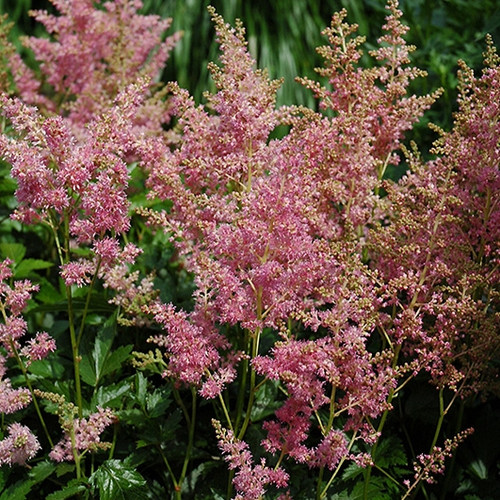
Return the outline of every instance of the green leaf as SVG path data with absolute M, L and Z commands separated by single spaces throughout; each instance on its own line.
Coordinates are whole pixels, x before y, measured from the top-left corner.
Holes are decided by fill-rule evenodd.
M 388 492 L 387 483 L 384 479 L 376 477 L 372 477 L 369 484 L 366 493 L 365 488 L 364 481 L 358 482 L 355 486 L 349 497 L 350 500 L 361 500 L 365 498 L 369 498 L 371 500 L 391 500 L 393 497 Z
M 0 496 L 0 500 L 25 500 L 27 495 L 35 483 L 30 480 L 20 480 L 3 491 L 2 495 Z
M 98 333 L 95 340 L 92 351 L 83 355 L 80 367 L 81 378 L 84 382 L 95 387 L 98 385 L 102 377 L 119 368 L 125 359 L 127 359 L 133 347 L 133 345 L 121 346 L 112 353 L 111 349 L 116 332 L 116 313 L 105 322 L 105 323 Z
M 158 417 L 164 414 L 166 410 L 170 405 L 172 401 L 169 397 L 170 387 L 163 387 L 157 389 L 151 394 L 147 394 L 147 410 L 150 417 L 153 418 Z
M 213 500 L 223 500 L 227 497 L 220 495 L 222 494 L 217 493 L 213 488 L 210 488 Z
M 100 500 L 137 500 L 148 497 L 144 489 L 146 482 L 142 475 L 122 461 L 114 459 L 105 461 L 91 476 L 89 481 L 93 488 L 99 490 L 99 496 Z
M 68 498 L 73 498 L 79 493 L 86 491 L 87 489 L 86 483 L 83 483 L 82 480 L 74 479 L 67 484 L 64 488 L 58 491 L 52 493 L 47 496 L 45 500 L 64 500 Z
M 94 407 L 98 406 L 105 407 L 119 407 L 121 403 L 122 398 L 131 391 L 131 384 L 129 380 L 123 380 L 118 383 L 107 386 L 100 386 L 92 398 L 91 406 Z
M 388 438 L 380 440 L 374 458 L 375 464 L 382 468 L 386 468 L 390 466 L 399 465 L 407 465 L 408 461 L 401 440 L 393 436 L 386 437 Z
M 53 263 L 45 261 L 38 259 L 33 259 L 29 258 L 21 261 L 15 268 L 14 274 L 16 278 L 25 278 L 29 277 L 32 271 L 50 268 L 53 266 Z
M 26 253 L 26 247 L 19 243 L 9 243 L 5 242 L 0 244 L 0 251 L 3 256 L 10 259 L 15 263 L 21 262 L 24 257 Z
M 41 360 L 37 360 L 30 364 L 28 371 L 33 374 L 40 377 L 53 380 L 59 379 L 63 376 L 64 372 L 64 367 L 61 363 L 60 359 L 51 357 Z
M 38 280 L 40 289 L 36 296 L 37 300 L 42 302 L 45 304 L 50 304 L 59 303 L 64 301 L 64 296 L 45 278 Z
M 30 470 L 29 475 L 30 479 L 35 483 L 39 483 L 43 481 L 48 477 L 56 470 L 57 466 L 53 463 L 46 460 L 39 463 Z
M 282 405 L 277 399 L 279 381 L 275 381 L 269 380 L 259 388 L 256 394 L 254 405 L 251 414 L 251 420 L 254 422 L 261 420 L 273 414 Z
M 488 477 L 488 470 L 486 466 L 482 460 L 480 459 L 476 459 L 470 463 L 468 468 L 472 474 L 481 480 L 486 480 Z
M 135 396 L 137 401 L 143 409 L 146 407 L 147 384 L 147 380 L 141 372 L 137 372 L 135 379 Z
M 124 345 L 126 346 L 121 346 L 112 352 L 106 360 L 100 375 L 101 377 L 119 369 L 122 365 L 124 361 L 128 359 L 131 352 L 133 348 L 133 345 Z
M 345 469 L 342 475 L 342 479 L 345 481 L 354 479 L 358 477 L 364 473 L 365 469 L 354 463 L 350 463 Z

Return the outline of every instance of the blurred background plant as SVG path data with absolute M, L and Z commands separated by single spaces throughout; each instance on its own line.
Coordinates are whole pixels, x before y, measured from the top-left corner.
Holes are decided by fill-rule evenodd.
M 375 44 L 376 34 L 386 14 L 385 2 L 378 0 L 327 0 L 320 2 L 313 0 L 257 0 L 250 2 L 241 0 L 143 0 L 143 12 L 174 18 L 170 32 L 183 31 L 183 38 L 176 46 L 163 75 L 164 81 L 175 80 L 200 102 L 204 91 L 213 87 L 206 64 L 217 59 L 218 50 L 207 8 L 211 4 L 231 24 L 239 17 L 246 28 L 250 51 L 257 60 L 260 68 L 268 68 L 271 78 L 284 78 L 284 83 L 278 94 L 278 104 L 294 104 L 315 105 L 311 93 L 294 80 L 296 76 L 314 76 L 314 68 L 322 64 L 320 56 L 314 53 L 314 48 L 324 43 L 320 31 L 328 25 L 332 14 L 342 8 L 348 9 L 348 21 L 359 24 L 359 34 L 367 37 L 368 46 Z M 404 14 L 404 21 L 411 27 L 407 41 L 419 48 L 412 57 L 415 65 L 428 71 L 430 77 L 413 82 L 413 92 L 424 95 L 439 87 L 444 89 L 443 95 L 426 116 L 425 122 L 432 121 L 448 130 L 451 125 L 451 113 L 455 110 L 457 61 L 462 58 L 471 67 L 477 70 L 481 67 L 485 33 L 490 33 L 496 45 L 500 43 L 500 5 L 497 0 L 400 0 L 400 7 Z M 10 20 L 15 23 L 12 35 L 16 41 L 23 34 L 41 35 L 44 29 L 28 16 L 29 9 L 53 9 L 50 0 L 0 0 L 0 12 L 9 14 Z M 426 122 L 415 133 L 428 135 L 428 142 L 432 141 L 432 136 L 426 133 Z M 364 66 L 371 63 L 365 55 Z

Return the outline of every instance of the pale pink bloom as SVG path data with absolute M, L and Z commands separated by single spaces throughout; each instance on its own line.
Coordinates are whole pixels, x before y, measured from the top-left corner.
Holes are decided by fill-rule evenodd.
M 24 465 L 26 462 L 34 457 L 40 448 L 40 445 L 35 435 L 31 432 L 29 428 L 18 423 L 14 423 L 8 426 L 8 435 L 0 443 L 0 465 L 6 464 L 12 466 L 13 464 Z
M 277 468 L 272 468 L 267 466 L 263 458 L 258 466 L 253 463 L 253 458 L 247 443 L 236 438 L 231 430 L 224 429 L 218 421 L 212 420 L 217 435 L 219 447 L 225 456 L 223 457 L 229 465 L 229 469 L 235 470 L 233 484 L 237 492 L 235 500 L 255 500 L 264 496 L 266 492 L 266 485 L 273 484 L 280 488 L 285 488 L 288 484 L 289 476 L 281 467 Z
M 74 453 L 82 454 L 88 451 L 92 452 L 110 447 L 110 443 L 102 442 L 100 436 L 106 427 L 115 422 L 116 417 L 110 408 L 103 409 L 98 407 L 97 412 L 90 414 L 88 418 L 74 419 L 65 423 L 66 428 L 62 439 L 55 446 L 49 455 L 51 459 L 59 462 L 64 461 L 74 461 Z M 72 444 L 71 433 L 74 433 L 75 447 L 73 451 Z
M 20 410 L 28 406 L 31 401 L 31 396 L 29 390 L 26 388 L 12 389 L 11 382 L 9 379 L 0 380 L 0 413 L 9 414 Z
M 56 95 L 65 96 L 59 103 L 45 106 L 51 112 L 54 108 L 66 117 L 80 136 L 86 136 L 85 126 L 109 107 L 121 90 L 141 77 L 147 77 L 152 83 L 158 76 L 179 36 L 178 34 L 163 39 L 163 34 L 171 24 L 171 20 L 152 15 L 146 16 L 138 14 L 142 1 L 120 0 L 102 2 L 103 8 L 96 8 L 91 0 L 73 0 L 54 2 L 59 15 L 50 14 L 46 11 L 33 11 L 34 18 L 45 26 L 52 38 L 29 37 L 23 42 L 34 52 L 45 82 L 51 85 Z M 133 119 L 134 126 L 160 131 L 165 112 L 152 100 L 138 110 Z M 32 75 L 26 74 L 28 70 L 20 68 L 19 73 L 26 76 L 17 79 L 19 93 L 26 103 L 42 103 L 36 94 Z
M 56 351 L 56 344 L 54 339 L 45 332 L 38 332 L 35 337 L 29 340 L 21 349 L 20 354 L 26 357 L 26 366 L 29 366 L 34 361 L 46 358 L 49 353 Z
M 92 276 L 95 270 L 95 266 L 92 261 L 84 260 L 78 260 L 80 261 L 70 262 L 61 266 L 61 277 L 67 286 L 76 285 L 80 287 L 88 284 L 91 282 Z

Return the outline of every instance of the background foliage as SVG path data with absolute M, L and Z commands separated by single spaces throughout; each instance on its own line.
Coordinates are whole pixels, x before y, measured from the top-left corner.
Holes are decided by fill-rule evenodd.
M 382 0 L 326 0 L 319 2 L 312 0 L 255 0 L 250 2 L 242 0 L 144 0 L 143 13 L 152 13 L 173 18 L 171 32 L 181 31 L 185 34 L 175 48 L 164 73 L 164 80 L 176 80 L 199 101 L 205 90 L 214 88 L 207 69 L 207 62 L 217 60 L 218 49 L 206 6 L 211 5 L 232 25 L 237 17 L 242 20 L 246 29 L 250 51 L 262 68 L 268 68 L 271 78 L 284 78 L 284 83 L 278 94 L 278 104 L 303 104 L 314 107 L 315 102 L 309 91 L 294 81 L 296 75 L 314 77 L 314 68 L 322 64 L 322 59 L 313 50 L 325 41 L 319 32 L 328 25 L 332 14 L 344 7 L 348 10 L 348 22 L 359 24 L 359 34 L 367 37 L 368 47 L 373 46 L 386 12 Z M 456 75 L 458 59 L 462 59 L 475 70 L 481 68 L 485 34 L 490 32 L 496 45 L 500 42 L 500 4 L 495 0 L 402 0 L 399 5 L 404 14 L 404 20 L 411 28 L 406 40 L 418 48 L 413 58 L 415 65 L 428 70 L 429 78 L 415 80 L 413 91 L 417 94 L 424 94 L 443 86 L 444 94 L 427 115 L 429 119 L 449 129 L 456 99 Z M 34 23 L 27 13 L 31 9 L 53 10 L 49 0 L 0 0 L 0 12 L 6 12 L 15 24 L 13 35 L 32 34 L 40 35 L 44 32 L 41 26 Z

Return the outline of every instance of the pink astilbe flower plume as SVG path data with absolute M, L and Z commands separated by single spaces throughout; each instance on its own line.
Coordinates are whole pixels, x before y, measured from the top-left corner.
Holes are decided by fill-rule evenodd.
M 220 422 L 216 420 L 212 420 L 219 443 L 219 447 L 225 456 L 225 460 L 229 463 L 229 470 L 236 470 L 233 483 L 237 493 L 234 500 L 257 500 L 264 497 L 266 490 L 266 485 L 273 484 L 279 488 L 283 488 L 287 486 L 289 478 L 288 474 L 280 467 L 274 469 L 267 466 L 263 459 L 259 465 L 254 465 L 252 455 L 246 443 L 235 438 L 234 433 L 230 430 L 222 428 Z
M 379 39 L 380 48 L 369 53 L 379 64 L 367 70 L 357 66 L 363 52 L 361 48 L 364 37 L 353 37 L 357 27 L 343 22 L 348 12 L 344 10 L 333 16 L 331 26 L 323 32 L 328 38 L 329 45 L 318 48 L 319 53 L 325 58 L 325 67 L 317 70 L 320 75 L 328 78 L 329 88 L 307 78 L 298 79 L 320 99 L 320 108 L 332 110 L 335 114 L 331 119 L 308 112 L 302 120 L 296 117 L 290 120 L 295 126 L 289 138 L 296 143 L 295 150 L 297 157 L 310 171 L 318 191 L 318 202 L 323 209 L 328 210 L 341 231 L 346 231 L 346 221 L 356 228 L 370 223 L 373 217 L 379 215 L 375 210 L 381 203 L 378 194 L 381 180 L 389 164 L 398 164 L 399 158 L 395 153 L 399 148 L 405 133 L 433 103 L 439 92 L 426 96 L 408 95 L 408 85 L 412 79 L 426 74 L 422 71 L 407 65 L 410 61 L 408 55 L 414 48 L 407 45 L 403 37 L 407 29 L 400 21 L 401 14 L 395 1 L 389 1 L 387 7 L 390 13 L 384 26 L 386 34 Z
M 106 427 L 115 422 L 116 418 L 112 410 L 108 408 L 104 409 L 98 407 L 96 412 L 89 415 L 88 418 L 73 418 L 69 415 L 59 415 L 64 432 L 64 436 L 55 446 L 50 454 L 50 458 L 58 462 L 75 460 L 75 452 L 81 456 L 87 452 L 94 452 L 101 450 L 109 449 L 111 443 L 102 441 L 100 436 Z
M 62 117 L 53 116 L 46 118 L 17 99 L 2 98 L 3 112 L 10 120 L 17 137 L 0 136 L 1 156 L 12 164 L 12 175 L 18 184 L 16 192 L 18 204 L 13 217 L 27 224 L 43 222 L 64 241 L 71 238 L 81 245 L 89 245 L 92 257 L 75 260 L 62 261 L 61 273 L 67 284 L 87 285 L 98 269 L 103 273 L 116 263 L 121 255 L 117 235 L 128 230 L 130 226 L 129 202 L 127 193 L 129 178 L 126 160 L 133 147 L 132 118 L 142 102 L 147 81 L 141 80 L 123 90 L 116 99 L 115 104 L 94 121 L 88 131 L 87 140 L 81 144 Z M 123 257 L 131 251 L 123 249 Z
M 387 200 L 390 208 L 384 226 L 372 231 L 373 263 L 379 270 L 385 282 L 384 289 L 385 300 L 394 307 L 396 312 L 386 326 L 391 337 L 398 343 L 403 343 L 407 354 L 420 360 L 421 367 L 430 373 L 433 381 L 439 386 L 461 391 L 462 396 L 496 386 L 497 371 L 489 361 L 500 348 L 499 323 L 494 311 L 498 310 L 499 254 L 500 186 L 498 138 L 500 134 L 498 121 L 500 96 L 499 59 L 490 42 L 486 55 L 486 67 L 481 77 L 477 77 L 462 63 L 459 75 L 460 87 L 459 108 L 452 131 L 446 132 L 436 129 L 441 134 L 433 149 L 436 159 L 424 163 L 416 150 L 407 152 L 411 171 L 397 184 L 386 182 Z
M 23 465 L 29 460 L 33 458 L 40 449 L 40 445 L 35 435 L 31 432 L 29 428 L 18 423 L 14 423 L 8 426 L 8 435 L 4 439 L 0 441 L 0 465 L 6 464 L 10 466 L 14 464 Z
M 331 46 L 321 49 L 327 64 L 320 73 L 329 78 L 329 90 L 304 79 L 333 115 L 274 109 L 277 82 L 270 82 L 248 54 L 241 26 L 231 29 L 212 11 L 222 54 L 220 67 L 211 65 L 217 92 L 207 96 L 210 112 L 193 101 L 186 92 L 171 84 L 173 116 L 178 116 L 179 137 L 174 145 L 152 137 L 139 143 L 143 167 L 147 169 L 151 197 L 172 201 L 170 212 L 143 211 L 152 223 L 166 227 L 197 284 L 194 312 L 188 316 L 169 306 L 159 306 L 162 313 L 157 319 L 167 332 L 153 339 L 166 350 L 170 373 L 200 385 L 206 367 L 210 373 L 227 353 L 218 325 L 240 325 L 254 341 L 266 327 L 278 331 L 282 338 L 267 354 L 246 347 L 252 371 L 281 383 L 288 396 L 274 419 L 263 423 L 268 435 L 262 444 L 269 453 L 277 452 L 311 466 L 334 468 L 346 457 L 367 465 L 366 455 L 350 452 L 355 438 L 371 445 L 377 437 L 370 422 L 391 407 L 387 402 L 399 375 L 391 364 L 391 351 L 371 354 L 366 344 L 378 324 L 380 308 L 386 306 L 377 269 L 370 269 L 365 262 L 368 231 L 384 214 L 384 203 L 378 192 L 387 164 L 395 162 L 405 133 L 432 103 L 436 95 L 420 97 L 406 95 L 410 80 L 422 74 L 419 70 L 407 66 L 409 49 L 402 38 L 405 31 L 395 2 L 390 2 L 385 35 L 380 41 L 383 47 L 372 54 L 380 64 L 369 71 L 356 68 L 361 40 L 349 38 L 356 29 L 343 23 L 344 13 L 333 17 L 331 29 L 325 30 Z M 329 408 L 344 419 L 342 430 L 319 421 L 322 434 L 313 445 L 307 440 L 318 411 Z M 284 325 L 293 320 L 319 338 L 302 342 Z M 280 123 L 292 124 L 291 134 L 282 139 L 269 141 L 269 133 Z
M 176 311 L 173 305 L 157 304 L 143 307 L 143 311 L 149 314 L 153 314 L 154 320 L 165 329 L 166 334 L 158 335 L 152 337 L 148 340 L 166 349 L 167 366 L 164 376 L 171 377 L 178 382 L 196 387 L 200 390 L 200 394 L 208 399 L 216 397 L 228 383 L 232 382 L 236 377 L 234 366 L 241 358 L 241 354 L 230 354 L 225 357 L 223 353 L 231 347 L 230 343 L 209 322 L 197 321 L 196 315 L 191 315 L 192 322 L 188 320 L 188 315 L 182 311 Z

